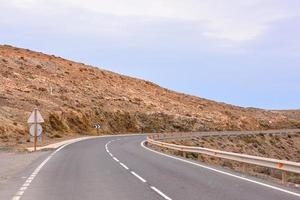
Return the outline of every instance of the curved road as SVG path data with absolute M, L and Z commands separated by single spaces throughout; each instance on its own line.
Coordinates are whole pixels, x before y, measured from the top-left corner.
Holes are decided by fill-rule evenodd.
M 275 184 L 264 182 L 258 179 L 244 177 L 240 174 L 220 168 L 212 168 L 206 165 L 190 161 L 185 162 L 183 159 L 176 159 L 156 153 L 142 146 L 141 142 L 145 140 L 145 136 L 128 136 L 124 137 L 111 137 L 92 139 L 83 141 L 68 145 L 48 154 L 44 161 L 39 162 L 34 169 L 26 170 L 27 176 L 18 187 L 15 196 L 11 199 L 33 200 L 37 199 L 50 200 L 88 200 L 92 199 L 115 200 L 172 200 L 264 200 L 268 199 L 273 200 L 291 200 L 300 199 L 300 195 L 299 191 L 294 191 Z

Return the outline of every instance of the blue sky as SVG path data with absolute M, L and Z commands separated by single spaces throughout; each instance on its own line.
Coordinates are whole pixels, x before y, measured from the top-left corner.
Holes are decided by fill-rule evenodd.
M 300 109 L 300 2 L 296 0 L 225 0 L 154 0 L 150 1 L 136 0 L 14 0 L 7 1 L 0 0 L 1 9 L 0 16 L 0 43 L 13 45 L 60 56 L 128 75 L 152 81 L 162 86 L 178 91 L 214 100 L 247 107 L 255 107 L 271 109 Z

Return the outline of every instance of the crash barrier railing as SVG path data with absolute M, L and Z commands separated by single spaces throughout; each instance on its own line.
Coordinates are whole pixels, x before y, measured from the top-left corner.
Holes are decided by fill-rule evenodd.
M 194 153 L 198 154 L 198 160 L 201 160 L 201 154 L 220 158 L 240 162 L 242 163 L 242 171 L 246 172 L 245 171 L 245 164 L 251 164 L 259 166 L 264 167 L 281 170 L 282 174 L 282 183 L 286 184 L 287 180 L 287 172 L 291 172 L 300 174 L 300 163 L 296 162 L 275 159 L 262 157 L 243 154 L 229 152 L 211 149 L 200 147 L 187 146 L 172 144 L 165 142 L 159 141 L 154 139 L 152 135 L 148 135 L 147 140 L 148 144 L 150 144 L 161 147 L 182 152 L 184 158 L 186 157 L 186 153 Z
M 281 130 L 271 130 L 251 131 L 223 131 L 203 132 L 183 132 L 163 133 L 154 134 L 150 135 L 155 139 L 157 140 L 176 139 L 185 139 L 198 137 L 202 137 L 221 136 L 248 136 L 262 134 L 270 134 L 274 135 L 287 134 L 291 134 L 300 133 L 300 129 L 283 129 Z

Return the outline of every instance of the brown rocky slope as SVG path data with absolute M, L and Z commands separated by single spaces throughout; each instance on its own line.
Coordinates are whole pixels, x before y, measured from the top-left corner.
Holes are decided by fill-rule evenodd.
M 216 102 L 197 97 L 170 91 L 150 82 L 117 74 L 112 72 L 79 63 L 74 62 L 58 57 L 5 45 L 0 45 L 0 146 L 12 146 L 25 144 L 28 137 L 28 126 L 26 122 L 28 116 L 35 106 L 38 106 L 46 121 L 44 127 L 46 139 L 72 136 L 86 134 L 97 134 L 92 125 L 98 122 L 103 126 L 98 134 L 109 134 L 143 132 L 192 131 L 219 130 L 248 130 L 290 128 L 300 128 L 300 118 L 290 117 L 282 111 L 278 112 L 251 108 L 244 108 Z

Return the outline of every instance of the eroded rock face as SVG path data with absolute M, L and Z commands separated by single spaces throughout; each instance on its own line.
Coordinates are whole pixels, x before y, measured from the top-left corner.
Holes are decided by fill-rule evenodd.
M 221 130 L 247 130 L 289 128 L 299 128 L 300 126 L 299 111 L 295 111 L 287 113 L 237 107 L 171 91 L 149 82 L 121 75 L 101 69 L 74 62 L 58 57 L 4 45 L 0 47 L 0 144 L 12 145 L 25 143 L 27 138 L 27 128 L 26 119 L 34 107 L 38 106 L 46 120 L 44 127 L 47 139 L 75 134 L 96 134 L 96 130 L 91 127 L 96 122 L 102 123 L 102 128 L 99 133 L 105 133 L 152 132 L 186 131 Z

